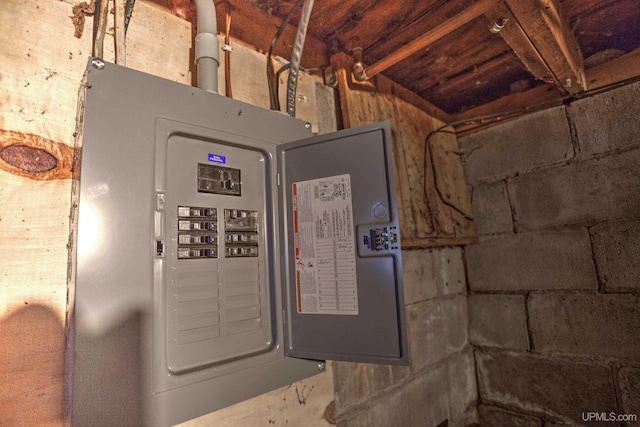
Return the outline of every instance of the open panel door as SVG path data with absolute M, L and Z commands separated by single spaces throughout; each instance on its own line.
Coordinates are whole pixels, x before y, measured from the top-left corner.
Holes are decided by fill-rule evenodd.
M 409 364 L 405 325 L 400 242 L 396 203 L 390 128 L 387 121 L 285 144 L 278 147 L 278 162 L 281 211 L 281 228 L 284 233 L 281 249 L 285 315 L 285 354 L 292 357 L 351 361 L 388 364 Z

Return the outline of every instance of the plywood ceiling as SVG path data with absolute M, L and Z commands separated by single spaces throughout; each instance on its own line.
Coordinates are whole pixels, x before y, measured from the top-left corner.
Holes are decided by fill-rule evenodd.
M 640 0 L 316 0 L 312 13 L 303 58 L 303 67 L 326 69 L 336 53 L 352 55 L 361 48 L 366 75 L 380 73 L 408 89 L 430 105 L 440 118 L 450 122 L 478 115 L 491 114 L 518 107 L 534 106 L 540 103 L 583 94 L 588 91 L 640 76 Z M 241 39 L 265 52 L 284 18 L 298 0 L 216 0 L 220 30 L 224 28 L 225 12 L 229 6 L 232 19 L 231 36 Z M 300 12 L 299 8 L 275 48 L 275 54 L 289 59 Z M 154 0 L 188 19 L 192 19 L 189 0 Z M 490 30 L 495 24 L 502 29 L 498 32 Z M 375 76 L 368 81 L 375 84 Z

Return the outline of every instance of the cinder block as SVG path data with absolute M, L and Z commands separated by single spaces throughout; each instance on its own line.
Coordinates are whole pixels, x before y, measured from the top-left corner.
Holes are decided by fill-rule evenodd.
M 498 233 L 511 232 L 513 229 L 513 224 L 510 206 L 504 181 L 497 181 L 497 182 L 485 184 L 480 184 L 473 188 L 472 195 L 472 205 L 476 230 L 479 235 L 485 235 Z
M 637 418 L 634 423 L 631 422 L 627 425 L 640 425 L 640 368 L 624 367 L 620 369 L 618 375 L 619 383 L 622 400 L 621 414 L 635 414 Z
M 511 349 L 529 350 L 529 341 L 526 322 L 524 295 L 473 294 L 468 298 L 469 314 L 470 336 L 472 344 L 482 346 L 492 346 Z
M 576 129 L 579 145 L 583 154 L 589 155 L 603 153 L 612 150 L 622 150 L 640 146 L 640 102 L 640 83 L 634 83 L 596 96 L 583 99 L 572 103 L 568 110 Z
M 534 350 L 541 352 L 588 355 L 616 358 L 640 363 L 640 296 L 627 294 L 623 295 L 601 294 L 539 294 L 528 297 L 529 326 Z
M 405 303 L 410 304 L 442 296 L 465 292 L 466 288 L 465 270 L 462 258 L 462 249 L 458 247 L 444 247 L 446 248 L 410 250 L 404 250 L 402 254 L 403 260 L 403 272 L 405 296 Z
M 616 402 L 614 388 L 610 368 L 606 366 L 579 363 L 569 360 L 558 360 L 519 353 L 476 352 L 480 398 L 484 402 L 509 406 L 572 425 L 583 425 L 581 418 L 582 412 L 616 412 Z M 594 421 L 588 425 L 604 427 L 612 423 Z
M 519 229 L 532 230 L 575 224 L 591 224 L 603 221 L 638 217 L 640 210 L 640 180 L 637 175 L 640 164 L 640 149 L 629 152 L 553 168 L 523 175 L 507 180 L 511 203 Z
M 470 290 L 495 291 L 515 291 L 561 289 L 597 289 L 596 276 L 587 229 L 571 229 L 557 232 L 539 232 L 508 235 L 488 239 L 477 244 L 466 247 L 465 252 Z
M 371 401 L 368 407 L 363 410 L 346 414 L 338 418 L 338 424 L 342 427 L 430 426 L 435 427 L 448 419 L 449 415 L 448 396 L 447 391 L 448 385 L 446 365 L 442 364 L 438 368 L 426 372 L 399 388 L 388 394 Z
M 542 424 L 541 420 L 535 417 L 504 410 L 499 408 L 487 405 L 481 405 L 478 407 L 479 421 L 480 427 L 497 427 L 501 426 L 516 427 L 540 427 Z
M 335 408 L 337 416 L 348 411 L 351 407 L 367 400 L 373 395 L 377 394 L 394 385 L 400 382 L 410 374 L 410 367 L 366 364 L 348 362 L 333 362 L 333 372 L 335 403 Z
M 475 360 L 472 349 L 465 351 L 457 356 L 451 357 L 447 360 L 448 382 L 448 386 L 447 390 L 449 406 L 449 426 L 460 425 L 466 427 L 477 419 L 476 408 L 478 400 L 476 375 L 475 366 Z
M 412 370 L 415 372 L 440 361 L 452 354 L 462 351 L 468 342 L 467 309 L 467 296 L 461 295 L 450 298 L 442 298 L 414 304 L 407 307 L 409 344 Z
M 430 369 L 422 372 L 400 387 L 393 388 L 386 394 L 375 396 L 364 406 L 338 416 L 339 425 L 346 427 L 386 427 L 390 426 L 409 427 L 417 426 L 436 427 L 446 421 L 450 427 L 462 426 L 466 427 L 476 421 L 477 387 L 476 388 L 474 359 L 471 351 L 465 351 Z
M 593 246 L 600 282 L 608 291 L 625 290 L 640 290 L 640 221 L 619 223 L 606 223 L 596 226 L 591 230 Z
M 464 160 L 464 168 L 468 181 L 472 184 L 482 181 L 493 181 L 522 172 L 565 161 L 574 155 L 570 132 L 565 112 L 564 107 L 557 107 L 527 115 L 523 117 L 462 138 L 458 142 L 468 153 Z

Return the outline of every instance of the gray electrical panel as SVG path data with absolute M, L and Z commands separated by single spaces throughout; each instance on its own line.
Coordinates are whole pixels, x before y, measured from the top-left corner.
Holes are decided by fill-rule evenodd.
M 71 284 L 67 365 L 68 414 L 72 425 L 173 425 L 321 372 L 324 359 L 407 365 L 408 355 L 405 328 L 399 232 L 395 201 L 390 132 L 387 122 L 312 138 L 305 123 L 284 115 L 108 63 L 90 59 L 81 96 L 80 113 L 82 137 L 75 286 Z

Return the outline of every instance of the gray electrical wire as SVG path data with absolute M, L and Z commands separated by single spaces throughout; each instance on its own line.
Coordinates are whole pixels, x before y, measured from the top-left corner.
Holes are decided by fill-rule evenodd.
M 280 111 L 280 106 L 278 97 L 277 82 L 277 77 L 273 66 L 273 62 L 272 58 L 275 45 L 296 11 L 302 4 L 303 0 L 298 0 L 284 19 L 274 37 L 270 45 L 267 57 L 267 81 L 269 90 L 270 102 L 270 109 Z
M 286 100 L 287 106 L 287 112 L 291 117 L 295 117 L 295 111 L 297 84 L 301 58 L 303 50 L 309 20 L 313 6 L 315 0 L 305 0 L 301 14 L 296 37 L 293 48 L 287 86 L 287 96 Z

